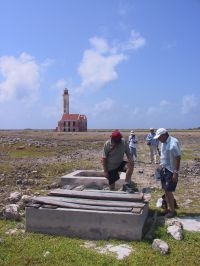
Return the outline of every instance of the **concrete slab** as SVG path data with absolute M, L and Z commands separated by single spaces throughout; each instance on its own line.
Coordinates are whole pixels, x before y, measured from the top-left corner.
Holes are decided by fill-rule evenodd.
M 104 254 L 116 257 L 116 259 L 121 260 L 125 259 L 127 257 L 133 252 L 135 251 L 130 245 L 126 244 L 122 244 L 118 245 L 114 244 L 106 244 L 102 246 L 99 247 L 97 244 L 97 243 L 90 241 L 86 242 L 82 245 L 82 246 L 86 248 L 94 250 L 99 253 L 102 254 Z
M 104 186 L 108 186 L 108 181 L 103 175 L 103 171 L 89 170 L 78 170 L 61 177 L 61 184 L 62 188 L 53 190 L 45 197 L 33 197 L 33 205 L 26 206 L 26 231 L 35 232 L 46 233 L 54 235 L 61 235 L 65 236 L 96 240 L 105 239 L 136 240 L 141 240 L 143 235 L 143 229 L 148 213 L 148 202 L 145 201 L 143 193 L 135 193 L 131 194 L 121 191 L 111 191 L 103 190 Z M 116 189 L 120 189 L 123 185 L 125 181 L 125 173 L 121 173 L 120 178 L 116 183 Z M 82 186 L 89 189 L 83 191 L 79 191 L 71 189 L 76 186 Z M 70 189 L 65 188 L 68 184 Z M 91 190 L 94 187 L 98 189 Z
M 184 230 L 196 232 L 200 232 L 200 216 L 185 216 L 183 217 L 178 217 L 177 220 L 181 222 L 183 225 Z
M 45 233 L 55 235 L 61 235 L 71 237 L 76 237 L 86 239 L 100 240 L 101 239 L 107 240 L 108 239 L 133 240 L 141 240 L 142 238 L 143 227 L 148 213 L 148 205 L 146 204 L 142 210 L 141 213 L 137 214 L 129 212 L 96 211 L 91 210 L 73 209 L 60 208 L 54 209 L 50 209 L 41 207 L 37 209 L 33 207 L 26 207 L 26 231 L 32 232 Z
M 108 186 L 108 180 L 104 177 L 103 172 L 104 171 L 88 170 L 78 170 L 68 174 L 61 177 L 61 186 L 70 185 L 78 185 L 76 186 L 83 185 L 92 187 L 94 186 L 100 189 L 101 189 L 106 186 Z M 124 183 L 125 179 L 125 173 L 122 172 L 120 175 L 120 179 L 116 182 L 116 189 L 120 189 Z

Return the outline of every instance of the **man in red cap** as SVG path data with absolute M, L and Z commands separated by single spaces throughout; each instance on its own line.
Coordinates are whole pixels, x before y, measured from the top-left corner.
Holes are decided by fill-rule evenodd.
M 115 190 L 115 182 L 120 179 L 119 172 L 126 172 L 125 184 L 123 186 L 123 190 L 132 193 L 133 189 L 131 185 L 131 178 L 133 171 L 134 167 L 134 163 L 131 155 L 130 152 L 128 144 L 124 138 L 122 136 L 119 130 L 116 130 L 111 133 L 110 139 L 105 142 L 103 149 L 102 161 L 104 172 L 105 177 L 108 179 L 109 183 L 110 190 Z M 128 161 L 124 161 L 123 158 L 124 158 L 124 154 L 126 154 Z

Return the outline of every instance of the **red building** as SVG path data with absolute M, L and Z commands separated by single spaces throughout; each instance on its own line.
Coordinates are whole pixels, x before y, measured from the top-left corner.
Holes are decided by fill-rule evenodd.
M 63 113 L 62 117 L 60 121 L 58 121 L 58 125 L 56 129 L 57 131 L 62 132 L 76 132 L 87 131 L 87 118 L 85 115 L 77 114 L 69 114 L 69 94 L 67 89 L 65 89 L 63 95 Z

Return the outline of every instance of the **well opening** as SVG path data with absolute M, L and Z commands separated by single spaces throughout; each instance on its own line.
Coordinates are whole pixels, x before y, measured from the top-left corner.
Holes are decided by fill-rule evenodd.
M 101 177 L 106 178 L 103 176 L 103 172 L 101 171 L 87 171 L 83 170 L 85 171 L 81 171 L 74 175 L 74 176 L 81 177 Z

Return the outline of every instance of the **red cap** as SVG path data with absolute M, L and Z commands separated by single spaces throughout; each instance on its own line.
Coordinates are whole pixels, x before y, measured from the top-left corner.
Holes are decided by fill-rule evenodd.
M 111 137 L 112 139 L 117 140 L 121 139 L 122 137 L 121 133 L 117 130 L 116 130 L 112 132 Z

